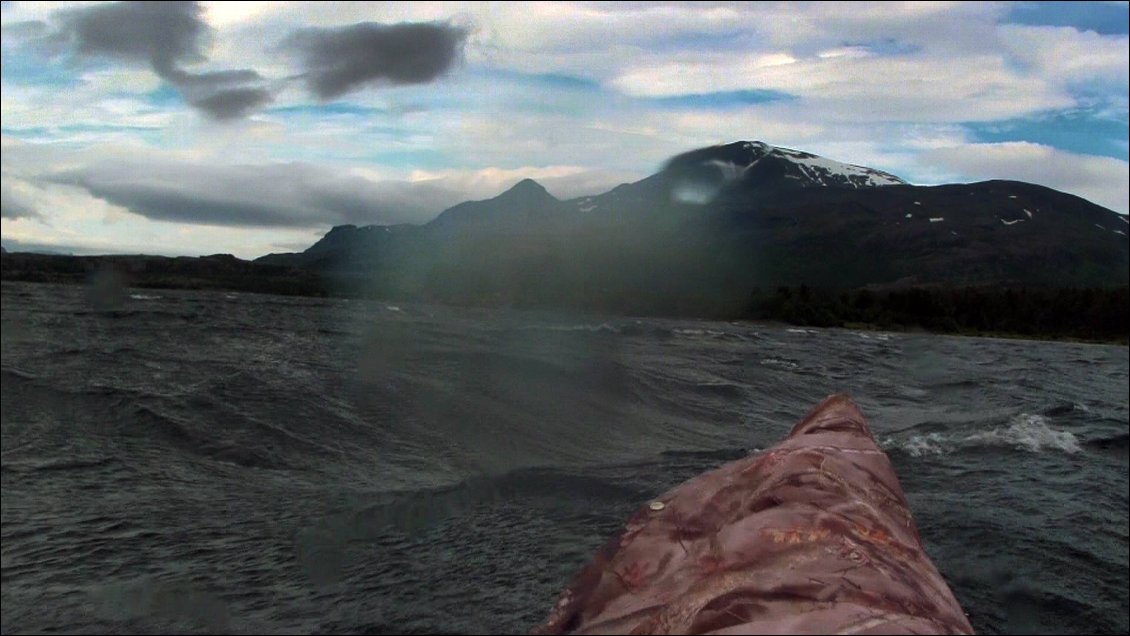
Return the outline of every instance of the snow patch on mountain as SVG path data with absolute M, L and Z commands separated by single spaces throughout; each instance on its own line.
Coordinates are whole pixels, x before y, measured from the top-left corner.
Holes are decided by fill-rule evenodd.
M 717 159 L 713 159 L 706 162 L 710 165 L 717 167 L 727 181 L 731 181 L 739 179 L 745 176 L 746 172 L 760 161 L 758 158 L 748 165 L 742 166 L 730 161 L 722 161 Z
M 778 154 L 786 157 L 798 166 L 813 181 L 822 185 L 851 185 L 855 187 L 870 187 L 892 185 L 906 185 L 905 181 L 888 173 L 866 167 L 843 163 L 807 153 L 790 149 L 773 147 L 769 154 Z
M 696 150 L 673 159 L 673 165 L 680 166 L 705 165 L 717 168 L 726 182 L 744 179 L 756 165 L 763 162 L 784 167 L 782 178 L 801 182 L 801 186 L 817 186 L 858 188 L 897 185 L 908 185 L 905 181 L 891 174 L 867 167 L 839 162 L 806 152 L 772 145 L 757 141 L 750 141 Z

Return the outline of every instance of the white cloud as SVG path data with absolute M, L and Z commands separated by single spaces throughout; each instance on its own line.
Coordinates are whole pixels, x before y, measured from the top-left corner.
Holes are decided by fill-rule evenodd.
M 10 175 L 5 175 L 0 183 L 0 216 L 7 219 L 34 218 L 38 216 L 37 205 L 35 201 L 35 187 L 25 181 Z
M 161 83 L 160 79 L 151 72 L 143 70 L 110 68 L 84 72 L 80 77 L 87 89 L 96 95 L 130 93 L 137 94 L 152 91 L 160 87 Z
M 612 81 L 612 85 L 629 94 L 645 96 L 665 96 L 754 89 L 778 91 L 798 97 L 800 101 L 792 106 L 796 114 L 813 121 L 985 121 L 1016 117 L 1051 109 L 1071 107 L 1076 103 L 1062 87 L 1038 77 L 1016 73 L 1000 56 L 980 55 L 956 59 L 914 55 L 890 57 L 877 55 L 847 55 L 798 59 L 777 55 L 734 56 L 707 52 L 689 54 L 668 63 L 629 70 Z
M 964 180 L 1010 179 L 1036 183 L 1076 195 L 1123 214 L 1130 213 L 1130 163 L 1112 158 L 1076 154 L 1043 145 L 1025 142 L 976 144 L 928 150 L 920 156 L 920 162 L 937 166 L 951 174 L 953 179 Z
M 219 29 L 229 28 L 261 18 L 273 10 L 282 8 L 278 2 L 244 0 L 240 2 L 221 1 L 217 2 L 201 2 L 205 10 L 204 19 L 213 27 Z
M 1081 31 L 1068 27 L 1005 25 L 1000 28 L 1002 40 L 1010 56 L 1026 64 L 1028 73 L 1050 78 L 1066 84 L 1096 80 L 1110 82 L 1125 89 L 1128 79 L 1127 69 L 1130 65 L 1130 36 L 1099 35 L 1092 31 Z
M 636 172 L 597 170 L 579 166 L 558 165 L 554 166 L 527 166 L 506 169 L 493 167 L 472 170 L 412 171 L 409 180 L 416 183 L 427 182 L 439 184 L 446 189 L 462 193 L 468 198 L 478 200 L 492 198 L 523 179 L 530 178 L 541 184 L 553 195 L 561 200 L 602 193 L 621 183 L 638 180 L 647 175 Z
M 124 183 L 137 195 L 146 174 L 164 195 L 199 196 L 219 214 L 224 204 L 239 205 L 253 222 L 311 223 L 308 228 L 215 228 L 192 224 L 187 208 L 181 225 L 205 251 L 257 255 L 249 249 L 207 248 L 207 241 L 239 237 L 262 248 L 296 242 L 330 223 L 423 220 L 465 198 L 489 198 L 521 178 L 534 177 L 560 198 L 589 194 L 651 174 L 670 156 L 699 146 L 753 138 L 879 168 L 921 184 L 953 179 L 1020 178 L 1072 192 L 1125 212 L 1127 162 L 1068 153 L 1030 144 L 973 144 L 962 123 L 1016 118 L 1068 108 L 1086 108 L 1090 114 L 1125 122 L 1128 39 L 1065 28 L 999 24 L 1009 7 L 1001 3 L 426 3 L 206 3 L 204 18 L 216 29 L 204 69 L 253 68 L 269 80 L 278 108 L 221 126 L 202 119 L 177 99 L 154 102 L 145 95 L 161 84 L 153 71 L 109 67 L 76 71 L 76 82 L 62 89 L 32 82 L 21 84 L 8 59 L 19 43 L 4 37 L 5 73 L 0 109 L 5 128 L 50 144 L 21 144 L 4 139 L 5 195 L 8 201 L 41 201 L 37 209 L 71 210 L 66 217 L 4 219 L 4 233 L 36 231 L 39 243 L 53 232 L 74 232 L 72 222 L 111 242 L 110 227 L 125 227 L 163 241 L 173 224 L 145 219 L 74 188 L 50 184 L 44 177 L 67 170 L 85 175 L 85 184 L 124 201 Z M 335 113 L 316 109 L 274 46 L 297 27 L 449 20 L 472 27 L 464 61 L 452 76 L 428 87 L 358 92 L 344 97 Z M 791 100 L 721 108 L 695 108 L 692 100 L 657 104 L 649 98 L 750 89 L 788 93 Z M 495 79 L 504 70 L 585 77 L 597 83 L 580 89 L 525 78 Z M 50 18 L 58 5 L 4 4 L 3 23 Z M 321 207 L 304 188 L 333 200 Z
M 637 178 L 642 175 L 564 165 L 509 168 L 487 167 L 475 169 L 417 170 L 396 179 L 379 167 L 344 164 L 332 167 L 299 162 L 249 164 L 218 162 L 216 153 L 165 152 L 137 145 L 109 145 L 80 148 L 24 142 L 4 137 L 3 158 L 5 217 L 36 220 L 35 224 L 8 225 L 12 232 L 38 230 L 37 236 L 11 236 L 20 240 L 49 243 L 42 234 L 49 228 L 72 228 L 97 221 L 104 226 L 128 217 L 134 225 L 142 220 L 177 223 L 185 227 L 222 225 L 234 229 L 270 228 L 326 231 L 332 224 L 424 223 L 455 203 L 474 198 L 491 198 L 524 178 L 536 178 L 562 199 L 604 191 L 620 178 Z M 65 237 L 65 244 L 76 244 L 72 237 Z
M 0 115 L 6 128 L 16 130 L 24 128 L 48 129 L 57 134 L 71 134 L 80 129 L 92 130 L 98 128 L 107 133 L 113 132 L 110 128 L 144 128 L 161 129 L 176 125 L 177 113 L 186 111 L 178 105 L 162 108 L 150 105 L 140 97 L 126 92 L 124 87 L 118 86 L 122 92 L 106 90 L 106 83 L 134 81 L 132 73 L 119 75 L 116 79 L 96 75 L 94 81 L 64 88 L 19 85 L 5 82 L 0 100 Z
M 89 254 L 136 253 L 169 256 L 192 256 L 222 253 L 228 253 L 244 259 L 252 259 L 269 253 L 299 251 L 317 241 L 324 233 L 319 231 L 239 228 L 199 225 L 187 225 L 153 221 L 140 217 L 134 217 L 114 225 L 84 222 L 77 228 L 61 223 L 50 226 L 27 219 L 0 219 L 0 232 L 6 244 L 36 246 L 36 248 L 66 253 Z

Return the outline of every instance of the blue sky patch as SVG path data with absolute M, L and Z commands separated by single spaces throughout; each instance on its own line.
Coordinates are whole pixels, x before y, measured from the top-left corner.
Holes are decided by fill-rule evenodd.
M 39 56 L 19 51 L 9 51 L 5 46 L 2 70 L 4 84 L 61 88 L 74 87 L 82 84 L 82 80 L 75 70 L 57 62 L 48 61 Z
M 1094 117 L 1080 110 L 1054 113 L 1035 118 L 1016 119 L 994 122 L 965 124 L 979 142 L 998 142 L 1025 141 L 1050 146 L 1073 153 L 1106 156 L 1125 161 L 1129 159 L 1126 143 L 1130 130 L 1127 122 Z
M 1067 1 L 1051 1 L 1047 2 L 1023 2 L 1013 5 L 1003 22 L 1039 26 L 1069 26 L 1084 31 L 1092 31 L 1104 35 L 1124 35 L 1130 33 L 1130 9 L 1126 3 Z
M 168 84 L 164 84 L 159 87 L 145 94 L 145 102 L 150 105 L 159 108 L 164 108 L 177 107 L 183 104 L 184 100 L 178 90 Z
M 694 94 L 649 98 L 639 98 L 640 102 L 664 107 L 679 108 L 726 109 L 750 105 L 796 99 L 794 96 L 782 92 L 770 90 L 735 90 L 698 94 Z
M 465 75 L 470 79 L 491 82 L 504 82 L 529 87 L 536 87 L 560 90 L 581 91 L 598 91 L 602 89 L 600 83 L 592 79 L 571 75 L 552 73 L 529 73 L 513 70 L 489 68 L 478 71 L 470 71 Z
M 857 47 L 878 55 L 888 56 L 905 55 L 913 54 L 922 50 L 921 46 L 909 44 L 892 38 L 888 38 L 879 40 L 858 42 L 845 42 L 843 46 L 853 47 Z
M 306 115 L 318 117 L 329 115 L 348 115 L 366 117 L 388 113 L 385 109 L 342 102 L 331 102 L 324 104 L 300 104 L 267 108 L 265 112 L 278 115 Z

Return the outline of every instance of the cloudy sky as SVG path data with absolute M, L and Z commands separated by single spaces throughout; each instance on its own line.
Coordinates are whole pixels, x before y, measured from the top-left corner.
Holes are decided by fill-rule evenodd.
M 424 222 L 455 202 L 492 197 L 524 177 L 535 178 L 561 199 L 593 193 L 650 175 L 673 154 L 717 143 L 755 139 L 883 169 L 920 185 L 999 178 L 1029 181 L 1076 194 L 1122 213 L 1128 212 L 1128 6 L 1126 2 L 968 3 L 394 3 L 2 3 L 0 234 L 5 247 L 85 253 L 232 254 L 246 258 L 307 248 L 334 224 Z

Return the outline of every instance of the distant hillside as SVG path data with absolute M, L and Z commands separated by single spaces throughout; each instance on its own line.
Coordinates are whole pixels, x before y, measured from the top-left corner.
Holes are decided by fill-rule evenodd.
M 258 262 L 296 266 L 327 275 L 340 290 L 386 296 L 460 303 L 582 307 L 618 311 L 724 314 L 742 310 L 754 289 L 804 285 L 821 290 L 942 285 L 1070 288 L 1127 286 L 1130 267 L 1126 217 L 1077 197 L 1033 184 L 1003 180 L 927 187 L 910 185 L 888 173 L 757 142 L 740 142 L 688 152 L 672 159 L 660 173 L 599 195 L 561 202 L 530 179 L 492 199 L 458 204 L 423 226 L 338 226 L 304 253 L 268 255 Z
M 337 226 L 303 253 L 271 254 L 249 263 L 225 254 L 190 259 L 143 256 L 80 257 L 21 253 L 1 255 L 4 280 L 102 283 L 108 271 L 114 286 L 226 289 L 285 294 L 366 296 L 471 305 L 561 308 L 616 313 L 783 320 L 799 324 L 926 328 L 941 331 L 1125 341 L 1130 333 L 1130 252 L 1127 218 L 1080 198 L 1037 185 L 1012 181 L 916 187 L 889 173 L 758 142 L 742 142 L 692 151 L 675 157 L 657 174 L 599 195 L 561 201 L 528 178 L 493 199 L 460 203 L 423 225 Z
M 74 284 L 110 284 L 123 288 L 128 287 L 188 289 L 218 289 L 291 295 L 325 296 L 326 292 L 321 276 L 316 273 L 284 265 L 263 264 L 242 260 L 230 255 L 216 255 L 200 257 L 168 257 L 141 255 L 103 256 L 80 256 L 11 252 L 4 251 L 0 259 L 0 271 L 4 280 Z

